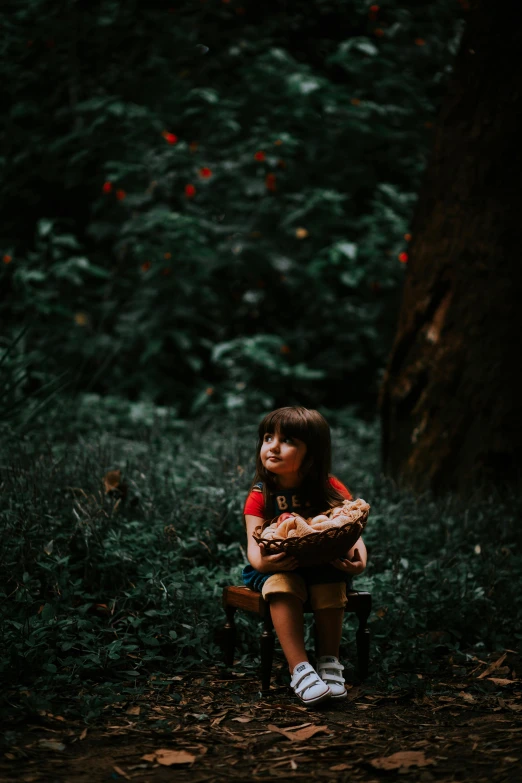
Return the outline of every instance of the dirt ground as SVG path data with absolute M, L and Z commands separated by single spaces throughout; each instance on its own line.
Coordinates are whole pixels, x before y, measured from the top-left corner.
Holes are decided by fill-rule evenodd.
M 313 711 L 303 708 L 284 681 L 282 661 L 276 662 L 270 694 L 260 694 L 257 676 L 215 667 L 151 682 L 151 690 L 132 701 L 109 705 L 101 718 L 89 727 L 49 713 L 42 714 L 29 725 L 11 725 L 3 728 L 4 741 L 0 759 L 0 781 L 4 783 L 122 781 L 228 781 L 321 780 L 375 782 L 384 777 L 424 782 L 522 783 L 522 687 L 515 670 L 521 660 L 508 650 L 468 667 L 468 671 L 456 666 L 444 679 L 430 680 L 419 674 L 417 687 L 390 690 L 370 684 L 348 683 L 348 698 L 341 704 L 326 704 Z

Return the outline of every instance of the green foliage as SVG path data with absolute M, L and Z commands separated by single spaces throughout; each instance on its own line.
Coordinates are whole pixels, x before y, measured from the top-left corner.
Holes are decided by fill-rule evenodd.
M 3 437 L 22 432 L 30 427 L 32 421 L 53 399 L 67 384 L 60 384 L 60 378 L 50 377 L 45 368 L 45 356 L 38 349 L 28 350 L 25 344 L 27 340 L 27 330 L 23 329 L 12 339 L 0 337 L 0 433 Z
M 279 397 L 312 405 L 374 401 L 378 376 L 391 341 L 403 268 L 399 261 L 431 139 L 431 129 L 463 25 L 455 0 L 389 2 L 375 14 L 366 0 L 316 0 L 303 10 L 301 2 L 178 2 L 174 8 L 163 3 L 69 2 L 57 6 L 48 0 L 31 0 L 4 17 L 4 55 L 0 69 L 10 100 L 4 128 L 6 154 L 0 186 L 3 232 L 0 251 L 12 260 L 0 266 L 1 285 L 6 292 L 0 311 L 13 327 L 31 326 L 27 347 L 50 355 L 49 369 L 57 374 L 67 369 L 76 388 L 179 404 L 183 413 L 278 403 Z
M 91 395 L 74 405 L 64 400 L 50 410 L 32 438 L 3 440 L 0 505 L 1 669 L 11 704 L 24 702 L 26 710 L 39 709 L 64 693 L 77 694 L 68 710 L 93 717 L 124 683 L 133 688 L 153 673 L 179 670 L 221 657 L 217 642 L 224 618 L 219 604 L 222 586 L 241 582 L 241 570 L 246 561 L 242 506 L 253 471 L 256 427 L 232 412 L 215 423 L 203 418 L 190 422 L 180 419 L 175 410 Z M 369 552 L 369 569 L 356 580 L 356 588 L 371 590 L 375 606 L 371 619 L 373 674 L 386 681 L 409 672 L 436 670 L 449 653 L 457 663 L 472 651 L 520 645 L 522 620 L 519 497 L 479 497 L 465 507 L 452 499 L 413 498 L 377 475 L 378 429 L 347 411 L 324 411 L 333 427 L 334 473 L 373 506 L 365 537 Z M 258 666 L 258 629 L 255 619 L 241 615 L 238 653 L 244 666 Z M 127 488 L 106 493 L 102 477 L 119 468 Z M 355 657 L 353 621 L 345 621 L 344 657 L 351 662 Z

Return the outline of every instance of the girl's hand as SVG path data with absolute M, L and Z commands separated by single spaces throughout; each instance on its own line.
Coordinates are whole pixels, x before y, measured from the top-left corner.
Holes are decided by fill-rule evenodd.
M 366 566 L 360 556 L 359 550 L 355 548 L 352 560 L 345 558 L 339 558 L 331 562 L 330 564 L 344 572 L 355 576 L 363 572 Z
M 260 542 L 259 547 L 262 557 L 262 567 L 257 569 L 262 572 L 276 572 L 293 570 L 298 567 L 298 562 L 296 558 L 285 553 L 280 553 L 272 555 L 266 554 L 266 545 Z

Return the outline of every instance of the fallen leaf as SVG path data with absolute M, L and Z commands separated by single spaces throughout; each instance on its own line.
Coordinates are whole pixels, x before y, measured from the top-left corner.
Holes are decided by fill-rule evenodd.
M 329 730 L 327 726 L 318 726 L 310 725 L 304 728 L 292 731 L 280 728 L 272 724 L 271 724 L 266 727 L 271 731 L 276 732 L 281 734 L 291 741 L 304 741 L 321 732 L 328 732 Z
M 224 726 L 220 729 L 235 741 L 242 743 L 244 743 L 244 737 L 240 735 L 234 733 L 230 731 L 227 727 Z
M 501 685 L 502 686 L 506 685 L 510 685 L 519 680 L 512 680 L 503 678 L 489 677 L 487 679 L 497 685 Z
M 147 754 L 141 757 L 144 761 L 158 762 L 160 765 L 169 766 L 177 764 L 194 763 L 196 756 L 185 751 L 180 750 L 159 749 L 150 754 Z
M 86 729 L 88 728 L 84 728 L 84 729 L 81 733 L 79 737 L 80 740 L 84 740 L 86 738 L 88 730 Z
M 482 679 L 488 676 L 492 672 L 496 669 L 498 669 L 504 661 L 507 656 L 507 653 L 504 653 L 497 661 L 491 664 L 487 667 L 485 671 L 480 674 L 477 679 Z
M 290 763 L 291 769 L 295 771 L 298 767 L 297 763 L 292 759 L 291 758 Z
M 231 719 L 234 721 L 236 721 L 242 723 L 247 723 L 252 721 L 253 719 L 254 718 L 246 717 L 236 717 Z
M 103 479 L 106 494 L 120 488 L 121 478 L 121 469 L 116 470 L 107 472 Z
M 343 771 L 347 770 L 352 769 L 351 765 L 345 763 L 341 763 L 330 767 L 329 769 L 332 771 Z
M 124 772 L 119 766 L 113 765 L 113 768 L 116 773 L 121 776 L 128 780 L 131 780 L 131 777 Z
M 131 706 L 126 710 L 126 714 L 133 715 L 139 715 L 140 713 L 140 706 L 138 705 L 134 705 L 136 706 Z
M 370 763 L 374 768 L 386 770 L 403 769 L 407 769 L 413 766 L 422 767 L 435 764 L 434 760 L 430 758 L 426 759 L 423 751 L 399 751 L 389 756 L 377 758 L 370 761 Z
M 475 698 L 470 694 L 463 691 L 462 691 L 458 694 L 467 701 L 474 702 L 475 700 Z
M 43 749 L 58 751 L 63 751 L 66 747 L 64 743 L 58 741 L 43 739 L 38 740 L 38 746 Z
M 308 723 L 294 725 L 290 726 L 286 726 L 285 729 L 287 731 L 293 731 L 298 729 L 302 729 L 306 727 L 314 725 L 310 722 L 306 722 Z

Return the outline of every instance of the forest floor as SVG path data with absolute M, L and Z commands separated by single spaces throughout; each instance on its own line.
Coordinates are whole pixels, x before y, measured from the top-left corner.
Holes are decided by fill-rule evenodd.
M 107 705 L 103 715 L 86 728 L 84 722 L 75 723 L 57 714 L 43 713 L 29 724 L 4 727 L 4 746 L 0 761 L 0 780 L 4 783 L 123 781 L 222 781 L 329 780 L 374 783 L 384 778 L 443 783 L 454 781 L 518 783 L 522 780 L 522 687 L 516 673 L 522 671 L 520 658 L 510 651 L 500 651 L 484 660 L 471 661 L 466 668 L 449 666 L 446 676 L 432 679 L 418 673 L 418 687 L 390 689 L 366 683 L 347 683 L 347 699 L 341 704 L 326 704 L 314 711 L 304 708 L 283 681 L 284 669 L 281 660 L 275 660 L 271 691 L 261 695 L 257 676 L 214 666 L 150 682 L 150 688 L 134 700 Z

